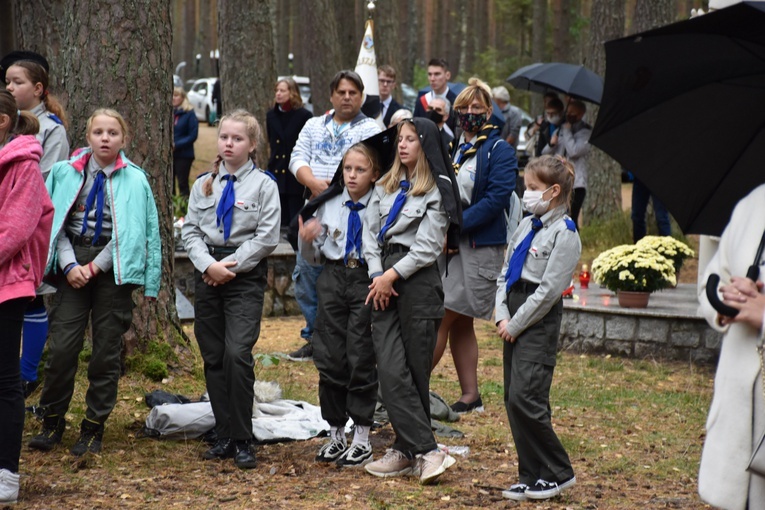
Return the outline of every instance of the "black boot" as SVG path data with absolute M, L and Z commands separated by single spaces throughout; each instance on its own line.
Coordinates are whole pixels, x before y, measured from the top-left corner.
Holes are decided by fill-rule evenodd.
M 44 451 L 49 451 L 53 449 L 55 445 L 61 442 L 66 424 L 65 417 L 57 415 L 50 415 L 43 418 L 43 428 L 42 432 L 31 440 L 28 445 L 32 448 Z
M 252 445 L 251 441 L 236 441 L 236 453 L 234 458 L 234 462 L 237 467 L 241 469 L 251 469 L 256 467 L 255 447 Z
M 104 428 L 103 424 L 86 419 L 81 422 L 81 428 L 80 437 L 70 450 L 70 453 L 75 456 L 81 456 L 88 452 L 93 453 L 98 453 L 101 451 Z
M 219 439 L 212 448 L 209 449 L 202 454 L 203 459 L 208 460 L 233 458 L 236 453 L 236 448 L 233 440 L 226 438 L 224 439 Z

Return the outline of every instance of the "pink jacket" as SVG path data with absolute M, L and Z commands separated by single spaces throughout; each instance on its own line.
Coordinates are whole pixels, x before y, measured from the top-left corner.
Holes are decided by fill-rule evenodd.
M 0 149 L 0 303 L 13 299 L 27 297 L 34 297 L 36 288 L 40 285 L 45 269 L 54 209 L 45 187 L 39 165 L 42 152 L 41 146 L 33 135 L 24 135 L 16 137 Z

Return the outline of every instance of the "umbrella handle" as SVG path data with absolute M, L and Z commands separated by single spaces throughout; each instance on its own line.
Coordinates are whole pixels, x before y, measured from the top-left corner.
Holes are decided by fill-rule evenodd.
M 709 302 L 716 311 L 722 315 L 730 317 L 734 317 L 738 314 L 739 310 L 723 303 L 718 296 L 717 291 L 720 281 L 719 275 L 714 273 L 709 276 L 706 286 L 706 295 Z M 759 276 L 759 266 L 753 263 L 748 269 L 746 274 L 747 278 L 755 282 Z
M 720 282 L 720 278 L 718 274 L 711 274 L 706 284 L 706 296 L 711 306 L 720 314 L 729 317 L 734 317 L 738 314 L 739 310 L 723 303 L 720 299 L 717 293 L 717 289 Z

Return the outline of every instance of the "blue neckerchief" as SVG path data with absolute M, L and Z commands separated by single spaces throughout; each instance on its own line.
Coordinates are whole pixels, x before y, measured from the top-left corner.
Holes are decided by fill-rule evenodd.
M 366 206 L 361 203 L 354 203 L 351 199 L 343 204 L 350 209 L 349 213 L 346 237 L 346 245 L 345 250 L 344 263 L 348 264 L 348 256 L 355 251 L 358 255 L 359 261 L 363 263 L 362 250 L 362 223 L 358 212 Z
M 532 223 L 532 229 L 514 251 L 511 257 L 505 277 L 506 283 L 506 291 L 509 291 L 513 284 L 517 282 L 520 278 L 525 261 L 533 239 L 535 235 L 543 226 L 542 220 L 534 216 L 531 221 Z
M 235 199 L 234 183 L 237 179 L 235 175 L 231 174 L 228 174 L 221 177 L 222 179 L 227 181 L 222 193 L 216 212 L 216 226 L 220 227 L 221 223 L 223 223 L 224 231 L 224 243 L 230 237 Z
M 379 233 L 377 239 L 380 245 L 384 244 L 385 234 L 395 221 L 403 206 L 406 200 L 406 195 L 410 187 L 410 183 L 403 179 L 400 183 L 401 190 L 397 196 L 390 210 L 384 226 Z
M 88 225 L 88 215 L 93 206 L 96 201 L 96 216 L 93 243 L 94 246 L 102 231 L 103 216 L 105 183 L 105 175 L 103 171 L 99 170 L 96 175 L 93 185 L 86 199 L 83 223 L 81 231 L 81 236 L 86 233 Z

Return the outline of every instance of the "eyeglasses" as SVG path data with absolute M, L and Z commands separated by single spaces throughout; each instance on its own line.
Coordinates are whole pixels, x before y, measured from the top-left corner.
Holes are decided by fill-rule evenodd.
M 456 108 L 457 112 L 462 114 L 469 113 L 473 113 L 480 114 L 486 112 L 487 110 L 485 107 L 481 106 L 468 105 L 470 106 Z
M 381 79 L 382 78 L 378 79 L 378 81 L 380 84 L 387 85 L 391 85 L 396 80 Z

